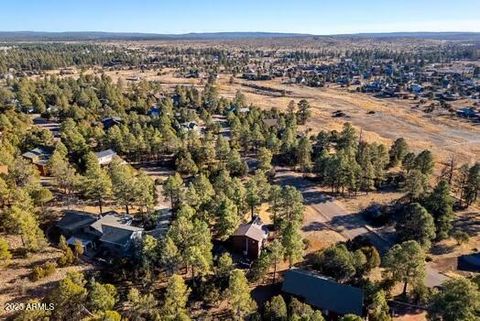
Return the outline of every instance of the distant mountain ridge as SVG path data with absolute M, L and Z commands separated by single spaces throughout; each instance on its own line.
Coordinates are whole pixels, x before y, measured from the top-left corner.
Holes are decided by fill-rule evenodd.
M 0 31 L 0 41 L 84 41 L 107 40 L 229 40 L 252 39 L 285 38 L 305 38 L 314 37 L 318 38 L 357 39 L 392 39 L 399 38 L 447 40 L 463 40 L 480 41 L 480 32 L 403 32 L 381 33 L 369 33 L 326 35 L 319 35 L 296 33 L 256 32 L 223 32 L 201 33 L 169 34 L 143 33 L 115 32 L 86 31 L 70 32 L 49 32 L 27 31 Z
M 171 34 L 140 33 L 112 32 L 101 32 L 97 31 L 87 32 L 47 32 L 25 31 L 14 31 L 10 32 L 0 31 L 0 40 L 5 41 L 31 41 L 40 40 L 49 41 L 88 40 L 210 40 L 233 39 L 277 38 L 302 37 L 306 37 L 313 36 L 308 34 L 290 33 L 258 32 L 223 32 L 201 33 Z

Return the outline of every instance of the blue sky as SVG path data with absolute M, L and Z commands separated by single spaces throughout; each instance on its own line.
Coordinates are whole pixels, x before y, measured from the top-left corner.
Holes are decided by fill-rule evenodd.
M 480 0 L 337 0 L 333 1 L 307 0 L 176 0 L 166 1 L 160 0 L 2 0 L 0 4 L 0 31 L 96 31 L 170 33 L 241 31 L 294 32 L 300 33 L 327 34 L 369 32 L 418 31 L 480 31 Z

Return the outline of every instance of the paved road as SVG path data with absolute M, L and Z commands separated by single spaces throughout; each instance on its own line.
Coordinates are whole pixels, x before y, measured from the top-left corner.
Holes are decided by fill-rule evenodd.
M 316 224 L 320 223 L 328 228 L 337 232 L 347 240 L 362 235 L 367 236 L 373 244 L 378 248 L 381 253 L 384 253 L 395 243 L 394 232 L 393 228 L 389 227 L 378 229 L 369 226 L 362 216 L 348 211 L 339 201 L 322 193 L 317 186 L 307 179 L 303 178 L 301 174 L 294 172 L 288 168 L 282 167 L 276 167 L 275 183 L 282 185 L 289 185 L 294 186 L 301 191 L 306 205 L 311 207 L 318 215 Z M 432 287 L 439 285 L 448 278 L 427 263 L 427 277 L 426 282 L 427 286 Z

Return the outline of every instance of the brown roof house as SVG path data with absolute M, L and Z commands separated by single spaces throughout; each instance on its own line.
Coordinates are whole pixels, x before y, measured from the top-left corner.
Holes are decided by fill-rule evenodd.
M 253 220 L 249 223 L 240 225 L 231 237 L 231 241 L 234 249 L 237 251 L 242 253 L 249 258 L 254 259 L 258 258 L 260 254 L 262 248 L 268 236 L 268 231 L 258 216 L 255 216 Z

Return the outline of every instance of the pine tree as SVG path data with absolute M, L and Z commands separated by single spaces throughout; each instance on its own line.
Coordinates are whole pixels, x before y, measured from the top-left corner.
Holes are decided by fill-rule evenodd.
M 17 205 L 13 205 L 8 211 L 7 214 L 14 229 L 21 237 L 22 243 L 25 248 L 30 251 L 39 251 L 45 246 L 46 242 L 43 232 L 39 227 L 37 219 L 33 213 L 31 208 L 27 206 L 23 208 Z
M 249 286 L 247 280 L 243 271 L 237 269 L 232 271 L 229 282 L 228 293 L 228 298 L 230 305 L 230 307 L 234 320 L 242 320 L 256 310 L 256 306 L 255 301 L 251 298 Z
M 124 206 L 127 214 L 129 214 L 129 208 L 130 204 L 134 201 L 135 197 L 135 187 L 136 183 L 135 178 L 135 171 L 130 165 L 126 164 L 119 158 L 115 157 L 112 161 L 109 167 L 110 178 L 112 183 L 112 188 L 113 194 L 118 203 Z
M 160 250 L 160 260 L 163 266 L 165 266 L 170 273 L 174 273 L 180 261 L 180 255 L 177 247 L 172 238 L 167 235 L 163 241 Z
M 391 321 L 392 319 L 389 312 L 389 307 L 386 298 L 385 292 L 382 289 L 373 295 L 372 302 L 369 307 L 369 320 L 374 321 Z
M 302 237 L 299 230 L 299 224 L 292 221 L 288 221 L 282 229 L 281 234 L 281 242 L 283 246 L 284 250 L 284 257 L 289 263 L 289 267 L 292 267 L 296 262 L 300 261 L 303 256 L 304 246 Z
M 287 321 L 288 316 L 288 312 L 286 303 L 281 295 L 278 295 L 273 297 L 270 301 L 265 304 L 265 311 L 264 316 L 266 320 L 277 321 Z
M 277 282 L 276 281 L 277 265 L 281 263 L 283 260 L 285 251 L 281 242 L 277 239 L 275 239 L 269 246 L 268 248 L 270 252 L 270 258 L 274 266 L 273 283 Z
M 297 163 L 302 173 L 306 173 L 309 172 L 312 167 L 312 162 L 311 158 L 312 152 L 312 146 L 310 141 L 308 137 L 304 136 L 299 141 L 298 145 L 296 149 L 296 153 Z
M 261 147 L 259 150 L 258 161 L 259 159 L 259 169 L 266 172 L 270 171 L 272 168 L 271 162 L 273 157 L 272 153 L 269 149 L 265 147 Z
M 394 167 L 402 163 L 405 156 L 408 152 L 408 145 L 405 139 L 403 138 L 399 138 L 394 141 L 389 151 L 389 156 L 390 160 L 389 165 L 390 167 Z
M 50 302 L 54 304 L 55 308 L 52 312 L 52 317 L 56 320 L 66 320 L 79 319 L 85 304 L 87 296 L 87 290 L 85 287 L 86 282 L 82 274 L 78 272 L 69 272 L 66 277 L 66 278 L 59 282 L 58 286 L 47 296 L 46 302 Z
M 238 214 L 238 210 L 235 204 L 231 200 L 225 197 L 220 201 L 217 211 L 218 223 L 218 231 L 220 239 L 225 240 L 229 238 L 234 232 L 240 223 L 240 218 Z
M 405 190 L 409 196 L 411 200 L 415 200 L 420 198 L 426 191 L 428 187 L 428 180 L 426 175 L 419 170 L 414 169 L 409 171 L 406 178 L 405 185 Z
M 435 227 L 434 220 L 431 214 L 426 211 L 419 203 L 411 203 L 404 208 L 398 221 L 396 227 L 400 241 L 415 240 L 421 244 L 426 249 L 430 248 L 431 242 L 435 237 Z
M 478 320 L 480 307 L 480 289 L 475 283 L 463 277 L 459 277 L 447 281 L 442 284 L 442 288 L 433 297 L 428 314 L 428 319 L 431 320 L 456 321 L 469 321 Z
M 308 119 L 311 115 L 311 109 L 310 105 L 307 100 L 303 99 L 299 101 L 298 106 L 297 116 L 300 123 L 301 124 L 305 124 Z
M 180 199 L 180 195 L 183 187 L 183 181 L 180 175 L 176 172 L 175 173 L 175 174 L 168 177 L 165 183 L 164 184 L 163 189 L 164 195 L 170 198 L 170 201 L 172 209 L 177 209 L 179 204 Z
M 182 277 L 175 274 L 170 277 L 167 287 L 163 306 L 162 310 L 162 314 L 169 320 L 185 320 L 189 319 L 186 307 L 190 290 L 186 285 Z
M 114 285 L 110 284 L 102 284 L 94 281 L 91 285 L 91 289 L 89 290 L 88 297 L 88 304 L 92 311 L 96 312 L 101 311 L 105 312 L 111 310 L 112 310 L 118 299 L 117 296 L 117 291 Z
M 96 157 L 92 152 L 87 155 L 86 165 L 86 169 L 82 184 L 83 188 L 83 192 L 86 197 L 98 201 L 99 209 L 102 214 L 103 206 L 104 201 L 110 197 L 112 192 L 112 183 L 110 178 L 107 173 L 100 165 Z
M 430 195 L 426 198 L 425 203 L 425 207 L 427 208 L 434 218 L 436 227 L 436 234 L 439 239 L 444 239 L 448 237 L 452 228 L 453 214 L 453 199 L 450 194 L 450 189 L 449 185 L 446 180 L 441 180 L 434 189 Z
M 408 284 L 415 285 L 424 283 L 426 273 L 425 254 L 423 249 L 416 241 L 412 240 L 413 241 L 407 241 L 393 246 L 387 253 L 384 259 L 384 263 L 387 273 L 389 273 L 394 281 L 400 282 L 404 282 L 403 293 L 405 296 Z

